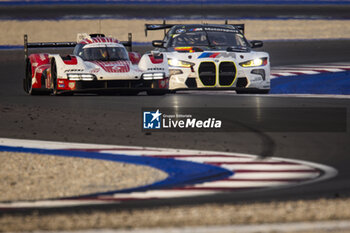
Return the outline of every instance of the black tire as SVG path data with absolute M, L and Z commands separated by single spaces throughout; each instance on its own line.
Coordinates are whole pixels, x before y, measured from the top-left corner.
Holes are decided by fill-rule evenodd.
M 145 92 L 147 92 L 147 95 L 154 96 L 159 96 L 164 95 L 169 91 L 159 90 L 150 90 Z
M 23 83 L 23 87 L 26 93 L 28 93 L 30 95 L 37 95 L 38 93 L 37 91 L 32 88 L 32 67 L 31 63 L 29 59 L 27 59 L 26 62 L 25 79 L 24 77 Z
M 139 91 L 137 90 L 125 90 L 121 91 L 118 93 L 122 96 L 135 96 L 139 94 Z
M 23 88 L 26 93 L 29 93 L 30 85 L 31 87 L 31 82 L 30 82 L 32 77 L 31 76 L 32 72 L 31 71 L 31 64 L 28 58 L 27 58 L 25 62 L 25 76 L 23 80 Z
M 57 87 L 57 68 L 56 64 L 55 59 L 52 59 L 51 62 L 51 76 L 53 91 L 52 90 L 52 95 L 56 95 L 60 93 L 58 92 Z
M 72 96 L 75 94 L 72 92 L 62 92 L 58 94 L 61 96 Z

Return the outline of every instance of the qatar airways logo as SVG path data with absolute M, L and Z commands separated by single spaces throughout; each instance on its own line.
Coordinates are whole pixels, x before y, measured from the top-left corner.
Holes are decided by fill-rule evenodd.
M 161 113 L 159 109 L 155 111 L 143 111 L 143 129 L 220 129 L 222 126 L 222 121 L 214 118 L 215 117 L 211 117 L 204 119 L 199 119 L 195 117 L 191 114 L 181 114 L 177 113 L 173 114 L 169 114 Z

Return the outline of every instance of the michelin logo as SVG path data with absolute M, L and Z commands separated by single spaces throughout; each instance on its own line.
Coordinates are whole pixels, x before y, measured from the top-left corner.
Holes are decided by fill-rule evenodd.
M 146 112 L 148 111 L 143 112 L 143 128 L 146 129 L 160 129 L 161 127 L 161 117 L 162 113 L 159 112 L 159 108 L 156 112 Z

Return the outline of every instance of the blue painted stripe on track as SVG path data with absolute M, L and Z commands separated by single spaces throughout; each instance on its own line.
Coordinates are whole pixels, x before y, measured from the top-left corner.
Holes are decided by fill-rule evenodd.
M 334 72 L 311 75 L 287 76 L 276 78 L 271 80 L 271 94 L 350 94 L 350 71 L 345 71 L 343 72 Z
M 15 45 L 0 45 L 0 50 L 13 50 L 13 49 L 15 50 L 22 49 L 23 51 L 24 47 L 25 46 Z
M 0 146 L 0 151 L 29 153 L 40 154 L 52 156 L 58 156 L 82 158 L 103 160 L 127 163 L 152 167 L 166 172 L 168 176 L 166 179 L 152 184 L 134 188 L 116 191 L 112 191 L 100 193 L 96 193 L 74 197 L 68 199 L 77 198 L 88 197 L 118 193 L 127 193 L 139 191 L 143 191 L 176 187 L 184 187 L 182 186 L 187 185 L 224 179 L 234 174 L 232 171 L 216 166 L 205 164 L 179 160 L 168 158 L 158 158 L 143 156 L 132 156 L 121 154 L 112 154 L 80 151 L 60 150 L 54 150 L 18 147 Z
M 131 1 L 123 0 L 60 0 L 62 1 L 54 0 L 50 1 L 44 0 L 33 0 L 29 1 L 19 0 L 14 0 L 12 1 L 4 1 L 0 2 L 0 5 L 10 5 L 14 6 L 19 5 L 66 5 L 89 4 L 114 4 L 137 5 L 201 5 L 205 4 L 226 5 L 290 5 L 349 5 L 350 1 L 348 0 L 289 0 L 190 0 L 175 0 L 177 1 L 169 0 L 165 0 L 161 1 L 157 0 L 135 0 Z

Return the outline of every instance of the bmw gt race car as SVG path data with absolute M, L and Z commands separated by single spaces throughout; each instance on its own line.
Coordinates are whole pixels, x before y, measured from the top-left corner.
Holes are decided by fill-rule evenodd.
M 197 24 L 184 25 L 166 24 L 164 21 L 163 24 L 145 24 L 145 31 L 147 36 L 147 30 L 164 30 L 169 29 L 163 40 L 156 40 L 151 42 L 158 52 L 166 53 L 170 74 L 169 89 L 173 90 L 184 89 L 232 89 L 239 93 L 268 93 L 270 89 L 270 70 L 269 53 L 253 51 L 252 48 L 262 47 L 263 41 L 252 41 L 248 42 L 244 35 L 244 24 L 225 24 L 219 25 Z
M 54 95 L 62 93 L 91 92 L 100 92 L 104 91 L 113 92 L 118 92 L 124 94 L 136 94 L 142 91 L 147 91 L 148 94 L 164 94 L 168 92 L 169 74 L 166 55 L 161 53 L 153 54 L 148 54 L 141 57 L 139 53 L 128 52 L 124 46 L 128 46 L 131 51 L 131 33 L 128 42 L 119 42 L 117 39 L 106 37 L 102 34 L 78 34 L 77 44 L 73 42 L 51 43 L 27 43 L 27 35 L 24 43 L 26 63 L 26 76 L 23 81 L 24 90 L 31 95 L 42 93 L 50 93 Z M 40 53 L 32 54 L 28 57 L 28 48 L 42 48 L 44 47 L 75 47 L 72 55 L 63 56 L 58 54 Z

